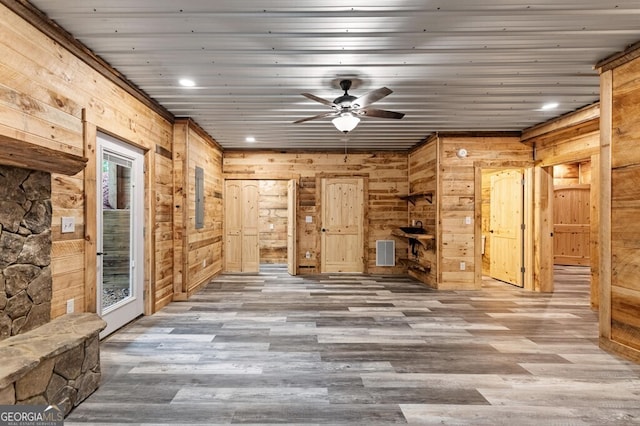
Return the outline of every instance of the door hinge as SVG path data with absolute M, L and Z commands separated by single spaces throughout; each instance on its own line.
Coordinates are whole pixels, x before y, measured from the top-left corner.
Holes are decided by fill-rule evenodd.
M 520 270 L 521 273 L 525 273 L 525 267 L 521 267 Z
M 524 224 L 525 223 L 521 224 L 521 230 L 525 230 L 526 229 L 526 225 Z

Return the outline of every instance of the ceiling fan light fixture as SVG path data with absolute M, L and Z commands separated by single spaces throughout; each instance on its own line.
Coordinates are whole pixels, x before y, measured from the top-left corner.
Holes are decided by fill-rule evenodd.
M 351 131 L 359 124 L 360 118 L 350 113 L 344 113 L 331 120 L 332 122 L 337 129 L 343 133 L 347 133 Z

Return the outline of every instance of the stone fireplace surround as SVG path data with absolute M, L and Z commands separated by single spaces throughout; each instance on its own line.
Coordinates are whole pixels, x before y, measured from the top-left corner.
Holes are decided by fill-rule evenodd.
M 38 171 L 0 164 L 0 360 L 0 405 L 55 405 L 66 415 L 97 388 L 100 380 L 99 333 L 107 324 L 95 314 L 87 313 L 68 314 L 50 321 L 52 290 L 51 255 L 52 240 L 51 235 L 52 205 L 51 198 L 51 173 L 44 171 Z
M 52 289 L 51 262 L 51 219 L 52 215 L 51 194 L 51 177 L 49 173 L 7 166 L 0 166 L 0 339 L 26 332 L 50 321 Z

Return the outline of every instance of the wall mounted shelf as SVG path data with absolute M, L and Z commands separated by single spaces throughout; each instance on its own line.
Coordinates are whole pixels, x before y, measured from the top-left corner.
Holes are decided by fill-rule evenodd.
M 400 198 L 409 202 L 413 205 L 415 205 L 416 201 L 419 199 L 423 198 L 430 204 L 432 204 L 433 200 L 433 193 L 431 192 L 417 192 L 419 193 L 414 193 L 402 196 L 400 196 Z
M 430 234 L 417 234 L 409 233 L 405 232 L 400 229 L 392 229 L 392 235 L 399 237 L 416 240 L 426 248 L 429 242 L 433 241 L 435 238 L 435 236 Z
M 400 258 L 399 261 L 400 262 L 406 265 L 408 269 L 412 269 L 422 271 L 420 272 L 428 273 L 431 269 L 431 265 L 429 264 L 424 265 L 412 259 L 406 258 Z

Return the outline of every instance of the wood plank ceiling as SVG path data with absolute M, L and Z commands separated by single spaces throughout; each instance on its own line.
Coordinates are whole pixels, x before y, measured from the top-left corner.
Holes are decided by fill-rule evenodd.
M 190 116 L 226 149 L 345 149 L 407 149 L 437 131 L 518 131 L 599 100 L 599 78 L 593 67 L 596 62 L 640 40 L 640 2 L 636 0 L 480 0 L 388 0 L 384 2 L 329 0 L 181 0 L 31 0 L 34 5 L 176 116 Z M 337 85 L 342 77 L 355 79 L 350 94 L 357 96 L 386 85 L 393 93 L 376 103 L 374 107 L 406 113 L 402 120 L 366 118 L 345 138 L 327 118 L 292 125 L 292 121 L 329 111 L 329 107 L 300 96 L 304 91 L 331 100 L 343 94 Z M 186 89 L 177 82 L 182 78 L 192 78 L 196 86 Z M 559 103 L 556 109 L 542 110 L 544 103 Z M 257 140 L 251 144 L 245 141 L 250 135 Z

